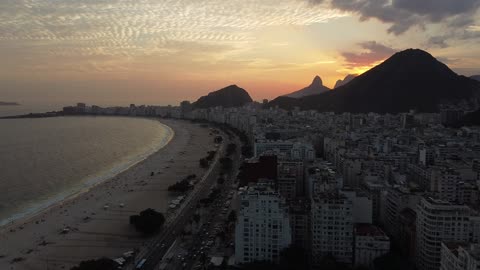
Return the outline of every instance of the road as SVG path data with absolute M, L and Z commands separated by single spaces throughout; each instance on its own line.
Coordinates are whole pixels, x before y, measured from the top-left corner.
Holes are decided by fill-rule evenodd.
M 209 245 L 209 242 L 214 242 L 218 232 L 224 230 L 225 223 L 228 218 L 228 215 L 231 210 L 231 203 L 227 206 L 225 205 L 227 201 L 232 201 L 232 196 L 228 196 L 232 191 L 236 193 L 236 188 L 232 190 L 232 185 L 238 173 L 241 162 L 240 148 L 241 144 L 237 137 L 235 141 L 237 145 L 237 151 L 234 155 L 233 159 L 234 163 L 232 172 L 230 173 L 222 187 L 221 194 L 212 204 L 209 208 L 212 208 L 209 215 L 197 234 L 193 236 L 193 240 L 189 248 L 191 256 L 187 257 L 184 264 L 178 265 L 171 269 L 198 269 L 201 267 L 194 267 L 198 265 L 203 265 L 204 262 L 208 263 L 207 257 L 210 251 L 213 247 L 213 245 Z M 228 208 L 228 210 L 224 212 L 223 208 Z M 226 236 L 227 240 L 230 237 Z
M 128 265 L 125 269 L 132 269 L 153 270 L 159 264 L 169 248 L 180 234 L 185 225 L 190 221 L 194 214 L 196 206 L 199 200 L 209 193 L 210 189 L 216 182 L 220 169 L 219 159 L 224 156 L 226 145 L 230 142 L 227 138 L 229 137 L 222 133 L 224 139 L 210 167 L 203 177 L 201 181 L 199 181 L 194 190 L 190 193 L 177 211 L 176 215 L 168 217 L 165 225 L 163 231 L 148 242 L 147 247 L 143 247 L 141 251 L 136 257 L 135 264 Z M 144 259 L 146 260 L 141 268 L 136 268 L 137 264 Z

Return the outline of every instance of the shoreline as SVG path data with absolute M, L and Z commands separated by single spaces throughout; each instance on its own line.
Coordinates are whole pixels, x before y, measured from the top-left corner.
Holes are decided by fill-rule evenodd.
M 103 257 L 115 258 L 127 251 L 142 247 L 148 239 L 139 234 L 129 223 L 129 217 L 149 207 L 161 212 L 168 210 L 169 201 L 177 196 L 168 191 L 168 186 L 191 174 L 196 174 L 199 178 L 207 172 L 198 165 L 198 160 L 215 147 L 210 129 L 197 124 L 179 120 L 161 119 L 161 123 L 170 127 L 175 133 L 170 142 L 158 151 L 116 176 L 100 183 L 87 191 L 66 201 L 61 202 L 24 222 L 16 222 L 14 226 L 8 227 L 14 230 L 0 232 L 0 269 L 61 269 L 70 269 L 81 261 Z M 62 233 L 63 228 L 68 228 L 68 233 Z M 153 177 L 150 172 L 155 172 Z
M 21 223 L 26 223 L 48 211 L 53 208 L 72 200 L 83 194 L 88 192 L 95 187 L 104 183 L 123 173 L 133 167 L 149 158 L 151 156 L 156 154 L 169 144 L 176 134 L 173 129 L 167 125 L 161 122 L 161 119 L 155 118 L 143 118 L 157 122 L 167 130 L 167 135 L 153 151 L 148 151 L 137 156 L 135 158 L 132 162 L 125 162 L 117 165 L 109 169 L 105 172 L 80 180 L 78 184 L 67 190 L 62 191 L 45 201 L 40 201 L 13 215 L 0 221 L 0 234 L 5 232 L 12 228 L 17 226 Z

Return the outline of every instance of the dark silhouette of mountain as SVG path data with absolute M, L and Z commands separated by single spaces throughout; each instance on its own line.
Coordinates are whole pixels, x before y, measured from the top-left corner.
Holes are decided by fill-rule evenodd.
M 406 112 L 413 109 L 419 112 L 437 112 L 440 104 L 451 104 L 461 101 L 466 101 L 472 103 L 479 102 L 480 82 L 456 74 L 445 65 L 426 52 L 418 49 L 409 49 L 397 53 L 382 63 L 352 80 L 347 84 L 336 89 L 319 95 L 310 96 L 306 98 L 294 99 L 286 97 L 279 97 L 269 103 L 269 106 L 279 106 L 286 109 L 291 109 L 297 106 L 305 110 L 362 113 L 372 112 L 381 113 L 393 113 Z
M 470 78 L 475 80 L 480 81 L 480 75 L 473 75 L 475 76 L 471 76 Z
M 207 108 L 220 106 L 225 107 L 239 107 L 244 105 L 253 101 L 249 94 L 245 90 L 241 88 L 236 85 L 231 85 L 217 91 L 212 92 L 205 96 L 200 97 L 197 101 L 192 104 L 195 108 Z
M 350 74 L 348 75 L 342 80 L 337 80 L 336 85 L 335 83 L 334 89 L 335 89 L 346 84 L 355 78 L 357 75 Z
M 15 106 L 20 105 L 19 103 L 15 102 L 8 102 L 0 101 L 0 106 Z
M 323 86 L 323 82 L 319 76 L 316 76 L 310 85 L 302 89 L 289 94 L 285 95 L 286 97 L 297 98 L 319 94 L 326 92 L 330 90 L 328 87 Z

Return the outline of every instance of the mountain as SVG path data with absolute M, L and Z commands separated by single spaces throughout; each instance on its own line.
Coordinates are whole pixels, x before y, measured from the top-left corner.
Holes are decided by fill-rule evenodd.
M 348 75 L 342 80 L 337 80 L 336 85 L 335 83 L 334 89 L 335 89 L 346 84 L 352 80 L 356 77 L 356 75 L 350 74 Z
M 192 104 L 196 108 L 207 108 L 220 106 L 225 107 L 239 107 L 244 105 L 253 101 L 248 92 L 241 88 L 236 85 L 231 85 L 217 91 L 212 92 L 205 96 L 200 97 L 197 101 Z
M 480 75 L 473 75 L 475 76 L 471 76 L 470 78 L 475 80 L 480 81 Z
M 292 98 L 302 98 L 302 97 L 314 95 L 319 94 L 326 92 L 330 90 L 328 87 L 323 86 L 323 82 L 319 76 L 316 76 L 310 85 L 302 89 L 289 94 L 285 95 L 284 96 Z
M 440 104 L 449 104 L 461 101 L 474 102 L 479 101 L 480 83 L 463 76 L 459 76 L 428 53 L 417 49 L 409 49 L 395 54 L 379 65 L 353 79 L 347 84 L 332 91 L 306 98 L 294 99 L 286 97 L 278 97 L 270 102 L 268 106 L 279 106 L 286 109 L 291 109 L 297 106 L 305 110 L 311 110 L 338 112 L 366 113 L 370 112 L 383 113 L 393 113 L 406 112 L 413 109 L 419 112 L 437 112 Z

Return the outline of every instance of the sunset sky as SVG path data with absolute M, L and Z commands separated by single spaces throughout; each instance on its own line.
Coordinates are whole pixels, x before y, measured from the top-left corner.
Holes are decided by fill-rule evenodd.
M 460 74 L 469 75 L 480 74 L 480 1 L 474 0 L 208 0 L 1 0 L 0 8 L 0 100 L 62 103 L 81 101 L 106 105 L 127 104 L 131 102 L 153 104 L 176 104 L 182 100 L 194 100 L 202 95 L 230 84 L 236 84 L 244 88 L 257 100 L 270 99 L 306 86 L 318 73 L 329 88 L 349 73 L 361 73 L 397 51 L 412 47 L 427 50 Z

